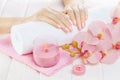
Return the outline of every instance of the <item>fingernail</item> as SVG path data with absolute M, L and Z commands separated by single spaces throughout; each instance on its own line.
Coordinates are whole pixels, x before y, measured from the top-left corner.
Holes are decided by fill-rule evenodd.
M 85 23 L 82 23 L 82 29 L 85 25 Z
M 67 32 L 71 32 L 72 31 L 68 28 L 66 28 Z
M 81 30 L 81 25 L 80 26 L 79 24 L 78 29 Z
M 76 21 L 74 19 L 73 24 L 74 25 L 76 25 Z
M 66 28 L 63 29 L 67 32 L 68 32 L 68 29 Z
M 62 27 L 60 25 L 56 25 L 58 26 L 56 27 L 60 29 Z
M 70 31 L 71 33 L 72 31 L 72 27 L 69 27 Z
M 72 24 L 74 23 L 70 20 L 69 19 L 70 24 Z
M 60 29 L 60 25 L 55 26 Z

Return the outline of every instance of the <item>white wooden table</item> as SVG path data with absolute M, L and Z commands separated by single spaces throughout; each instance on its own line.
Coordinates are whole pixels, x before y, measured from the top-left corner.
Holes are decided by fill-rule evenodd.
M 71 75 L 72 66 L 75 64 L 79 63 L 80 61 L 79 59 L 75 61 L 73 63 L 66 67 L 62 69 L 57 73 L 54 75 L 50 77 L 48 77 L 40 73 L 39 73 L 25 65 L 16 61 L 17 60 L 12 59 L 7 56 L 4 55 L 4 53 L 0 53 L 0 80 L 120 80 L 120 75 L 119 77 L 120 71 L 120 60 L 118 60 L 115 64 L 111 65 L 100 64 L 93 66 L 86 66 L 87 70 L 86 69 L 86 74 L 82 76 L 76 76 L 72 74 Z M 12 16 L 17 17 L 29 16 L 30 15 L 36 11 L 41 7 L 41 4 L 45 6 L 45 5 L 49 5 L 46 2 L 52 3 L 50 2 L 52 1 L 56 2 L 58 0 L 0 0 L 0 17 L 8 17 Z M 91 1 L 95 1 L 94 3 L 101 5 L 106 5 L 110 3 L 111 2 L 113 3 L 118 1 L 120 0 L 104 0 L 104 3 L 103 0 L 89 0 Z

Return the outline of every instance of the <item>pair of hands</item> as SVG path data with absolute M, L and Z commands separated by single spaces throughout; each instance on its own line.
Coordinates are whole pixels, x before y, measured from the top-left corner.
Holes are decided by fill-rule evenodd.
M 64 12 L 60 12 L 50 8 L 44 8 L 36 13 L 36 14 L 33 15 L 32 18 L 37 21 L 43 21 L 48 23 L 54 26 L 59 29 L 61 29 L 65 32 L 68 33 L 66 32 L 71 32 L 72 30 L 72 23 L 77 26 L 77 27 L 79 30 L 83 28 L 85 26 L 85 22 L 87 18 L 87 10 L 82 6 L 81 6 L 77 3 L 76 5 L 70 4 L 65 7 Z M 65 15 L 68 14 L 68 16 Z

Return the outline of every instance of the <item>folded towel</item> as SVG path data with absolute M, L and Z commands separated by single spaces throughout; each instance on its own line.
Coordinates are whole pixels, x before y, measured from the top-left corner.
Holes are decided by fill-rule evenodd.
M 24 54 L 31 53 L 34 46 L 34 45 L 39 44 L 43 44 L 47 43 L 61 45 L 66 43 L 70 43 L 72 41 L 73 35 L 74 37 L 77 32 L 78 34 L 78 31 L 76 27 L 73 27 L 73 32 L 69 33 L 66 33 L 61 30 L 54 27 L 53 26 L 43 22 L 29 22 L 27 23 L 14 26 L 13 27 L 11 30 L 11 38 L 12 44 L 14 48 L 18 54 Z
M 4 38 L 0 40 L 0 51 L 4 53 L 6 55 L 11 57 L 12 58 L 13 58 L 18 61 L 24 64 L 25 64 L 30 67 L 39 72 L 43 73 L 45 75 L 50 76 L 57 72 L 62 68 L 65 66 L 69 65 L 71 62 L 74 62 L 72 61 L 78 57 L 74 58 L 70 58 L 69 54 L 64 51 L 61 49 L 60 50 L 60 60 L 59 61 L 55 66 L 48 68 L 38 67 L 40 66 L 36 65 L 33 59 L 33 55 L 31 54 L 21 55 L 17 54 L 15 50 L 13 48 L 11 44 L 10 35 L 9 35 Z

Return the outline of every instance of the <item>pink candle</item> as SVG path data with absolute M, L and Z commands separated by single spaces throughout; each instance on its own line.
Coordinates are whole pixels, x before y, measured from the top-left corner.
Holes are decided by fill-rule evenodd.
M 56 65 L 59 60 L 60 56 L 59 51 L 59 49 L 56 45 L 52 44 L 43 44 L 45 45 L 40 45 L 36 46 L 33 50 L 33 57 L 35 62 L 38 66 L 45 67 L 50 67 Z

